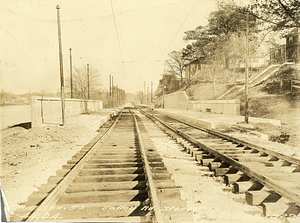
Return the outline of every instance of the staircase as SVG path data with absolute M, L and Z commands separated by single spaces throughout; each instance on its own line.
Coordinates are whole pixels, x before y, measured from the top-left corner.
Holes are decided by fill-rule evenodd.
M 249 79 L 249 86 L 253 87 L 261 83 L 277 72 L 278 72 L 280 68 L 286 65 L 293 64 L 295 64 L 291 62 L 287 62 L 282 64 L 271 65 L 264 70 L 260 73 L 252 78 Z M 243 85 L 236 85 L 234 86 L 217 98 L 217 100 L 219 100 L 232 93 L 235 91 L 239 91 L 245 89 L 245 84 Z
M 238 91 L 242 88 L 244 87 L 240 85 L 236 85 L 234 86 L 228 90 L 219 97 L 216 99 L 219 100 L 230 94 L 235 91 Z
M 250 78 L 248 83 L 249 83 L 250 86 L 254 86 L 259 84 L 268 78 L 273 74 L 277 72 L 280 68 L 283 65 L 275 64 L 277 65 L 272 65 L 268 67 L 263 71 L 257 75 L 252 78 Z

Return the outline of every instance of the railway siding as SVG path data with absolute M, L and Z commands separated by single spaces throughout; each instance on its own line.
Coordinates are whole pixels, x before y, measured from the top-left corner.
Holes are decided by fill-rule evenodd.
M 299 160 L 252 144 L 232 137 L 227 137 L 224 133 L 219 133 L 215 130 L 200 128 L 160 114 L 150 110 L 146 111 L 152 114 L 147 117 L 155 118 L 155 122 L 160 121 L 160 126 L 172 137 L 179 143 L 203 166 L 208 166 L 215 176 L 222 176 L 226 184 L 231 185 L 233 193 L 246 193 L 246 202 L 251 205 L 262 205 L 264 216 L 271 216 L 275 214 L 282 216 L 295 218 L 299 213 L 300 209 L 299 166 Z

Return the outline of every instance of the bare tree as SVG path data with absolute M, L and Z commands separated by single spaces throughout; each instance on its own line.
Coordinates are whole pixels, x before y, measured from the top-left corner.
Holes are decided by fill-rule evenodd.
M 176 51 L 172 51 L 172 52 L 168 54 L 169 58 L 171 58 L 165 61 L 166 67 L 166 73 L 168 73 L 179 76 L 181 80 L 181 84 L 183 80 L 183 75 L 184 67 L 187 63 L 188 61 L 184 58 L 181 56 L 183 55 L 182 52 Z
M 84 66 L 80 68 L 73 68 L 74 70 L 72 77 L 73 89 L 73 94 L 75 98 L 84 99 L 88 99 L 88 94 L 92 95 L 91 96 L 90 99 L 96 99 L 95 97 L 99 96 L 99 94 L 98 93 L 101 87 L 100 74 L 97 69 L 91 66 L 89 66 L 89 71 L 86 66 Z M 68 85 L 70 90 L 70 84 L 66 84 Z M 70 83 L 70 80 L 67 81 Z

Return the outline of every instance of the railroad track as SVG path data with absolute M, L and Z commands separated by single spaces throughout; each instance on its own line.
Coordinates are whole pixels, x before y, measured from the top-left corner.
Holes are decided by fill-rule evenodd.
M 192 155 L 202 166 L 207 166 L 214 176 L 219 177 L 223 177 L 225 183 L 232 188 L 233 193 L 245 193 L 246 202 L 250 205 L 258 205 L 262 206 L 264 216 L 269 217 L 287 218 L 292 219 L 299 217 L 300 209 L 300 160 L 262 147 L 233 137 L 217 131 L 197 126 L 183 121 L 176 118 L 167 116 L 150 109 L 139 109 L 145 115 L 157 124 L 168 134 L 184 147 L 188 153 Z
M 179 191 L 163 163 L 139 117 L 129 108 L 124 108 L 116 119 L 102 128 L 99 134 L 60 169 L 56 172 L 56 176 L 49 177 L 47 184 L 43 185 L 29 197 L 25 207 L 14 214 L 12 221 L 26 221 L 31 222 L 35 221 L 84 222 L 193 222 L 193 214 L 186 212 L 186 202 L 181 200 Z M 177 210 L 169 210 L 176 203 Z

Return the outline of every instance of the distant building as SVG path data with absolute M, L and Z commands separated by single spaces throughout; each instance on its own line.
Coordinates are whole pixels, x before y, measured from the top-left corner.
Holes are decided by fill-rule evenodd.
M 277 64 L 277 63 L 281 64 L 285 62 L 292 62 L 299 63 L 300 61 L 300 44 L 299 37 L 300 33 L 298 29 L 294 29 L 290 34 L 286 35 L 286 43 L 277 47 L 271 48 L 270 53 L 270 59 L 272 64 Z
M 185 78 L 186 82 L 190 82 L 197 79 L 199 75 L 202 68 L 202 66 L 204 63 L 204 57 L 202 57 L 190 62 L 191 63 L 185 65 Z

